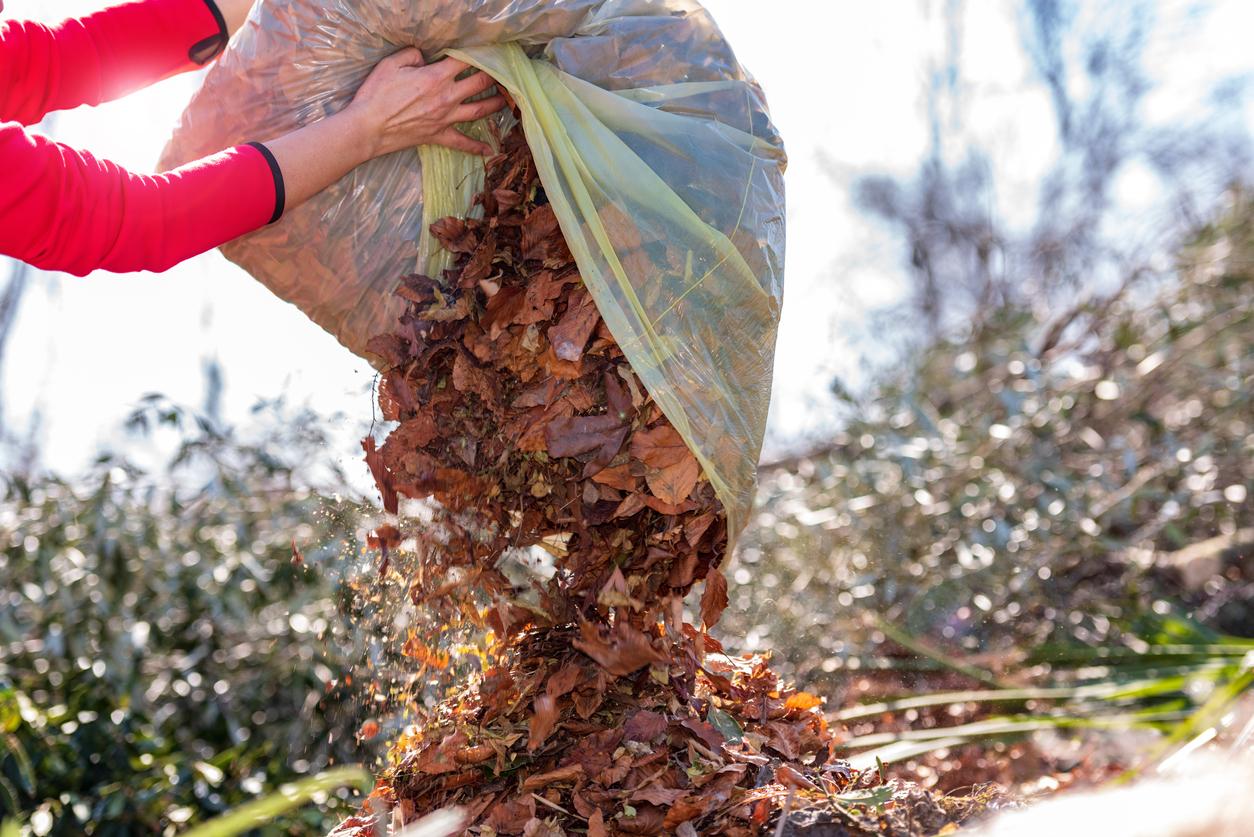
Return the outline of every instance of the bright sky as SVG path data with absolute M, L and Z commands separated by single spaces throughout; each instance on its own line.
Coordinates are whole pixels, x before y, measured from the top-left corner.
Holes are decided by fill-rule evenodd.
M 927 143 L 922 105 L 927 62 L 940 49 L 942 28 L 936 2 L 831 3 L 814 0 L 705 0 L 742 60 L 763 86 L 790 152 L 787 279 L 771 424 L 776 446 L 823 422 L 827 387 L 834 373 L 857 378 L 860 351 L 868 344 L 861 327 L 867 309 L 895 300 L 901 292 L 899 253 L 892 241 L 851 211 L 846 188 L 851 177 L 872 171 L 905 174 L 913 171 Z M 371 370 L 292 307 L 280 301 L 215 251 L 161 274 L 68 276 L 38 273 L 22 305 L 3 373 L 4 408 L 9 429 L 19 430 L 37 408 L 44 417 L 39 439 L 45 463 L 62 471 L 81 468 L 141 395 L 156 391 L 195 405 L 203 395 L 203 359 L 216 356 L 226 373 L 226 417 L 243 417 L 257 398 L 285 393 L 289 401 L 347 414 L 341 459 L 356 466 L 355 421 L 369 419 Z M 1048 132 L 1048 101 L 1041 90 L 1023 90 L 1028 74 L 1009 4 L 975 4 L 968 14 L 966 70 L 977 87 L 971 125 L 996 142 L 995 166 L 1009 173 L 1008 188 L 1032 183 L 1056 153 Z M 54 136 L 135 169 L 151 171 L 170 129 L 198 80 L 192 76 L 171 79 L 119 102 L 58 115 Z M 1153 61 L 1168 85 L 1151 103 L 1163 117 L 1187 102 L 1200 82 L 1251 68 L 1248 34 L 1254 30 L 1254 2 L 1225 0 L 1202 28 L 1184 41 L 1152 45 Z M 51 5 L 39 0 L 7 0 L 4 17 L 48 19 L 100 8 L 105 0 L 68 0 Z M 1164 2 L 1184 14 L 1187 3 Z M 1247 108 L 1247 122 L 1254 128 L 1254 108 Z M 1133 182 L 1128 199 L 1139 199 Z

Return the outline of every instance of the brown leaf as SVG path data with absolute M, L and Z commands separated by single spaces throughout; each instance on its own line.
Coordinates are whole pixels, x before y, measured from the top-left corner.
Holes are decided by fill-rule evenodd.
M 542 260 L 547 264 L 551 262 L 564 262 L 570 260 L 570 254 L 560 230 L 557 219 L 551 204 L 545 204 L 535 208 L 527 214 L 522 227 L 521 248 L 523 258 L 529 260 Z
M 645 508 L 646 504 L 642 495 L 638 493 L 626 496 L 613 513 L 612 518 L 629 517 L 635 515 Z
M 663 833 L 665 815 L 661 808 L 643 802 L 641 805 L 635 806 L 636 813 L 634 817 L 621 816 L 618 820 L 618 829 L 626 834 L 649 835 L 657 835 Z
M 616 608 L 627 607 L 638 611 L 644 609 L 644 603 L 630 595 L 627 581 L 619 567 L 615 567 L 609 578 L 603 586 L 598 595 L 597 600 L 598 604 L 606 608 Z
M 653 741 L 659 737 L 666 731 L 668 724 L 666 717 L 661 714 L 647 710 L 638 710 L 629 717 L 624 726 L 624 736 L 627 740 L 647 743 Z
M 533 798 L 528 796 L 525 800 L 514 800 L 497 804 L 489 814 L 485 822 L 499 834 L 514 835 L 521 834 L 527 822 L 534 817 L 536 804 Z
M 543 369 L 550 374 L 564 379 L 573 380 L 580 378 L 583 374 L 583 364 L 582 359 L 573 362 L 563 360 L 557 357 L 550 344 L 541 355 L 539 361 Z
M 618 416 L 625 423 L 629 422 L 634 418 L 635 409 L 630 396 L 624 387 L 619 376 L 608 370 L 602 376 L 605 393 L 610 415 Z
M 702 621 L 708 629 L 716 624 L 729 603 L 727 582 L 720 570 L 716 568 L 711 568 L 705 580 L 705 587 L 702 595 L 700 608 Z
M 600 314 L 589 293 L 582 289 L 572 295 L 566 311 L 557 325 L 549 329 L 547 335 L 555 354 L 559 359 L 572 362 L 577 361 L 582 357 L 584 348 L 600 319 Z
M 715 519 L 715 513 L 711 510 L 690 520 L 685 524 L 684 531 L 685 539 L 689 545 L 695 547 Z
M 580 624 L 580 637 L 571 642 L 575 647 L 593 659 L 612 675 L 626 676 L 648 665 L 666 663 L 667 657 L 650 643 L 648 637 L 639 630 L 624 622 L 616 623 L 610 630 L 602 630 L 592 623 L 586 622 Z
M 505 329 L 517 322 L 526 306 L 525 290 L 516 286 L 509 286 L 501 289 L 488 300 L 484 314 L 480 319 L 479 323 L 492 341 L 496 340 Z
M 681 722 L 681 726 L 690 731 L 708 747 L 715 750 L 721 747 L 725 741 L 725 736 L 712 725 L 707 722 L 694 719 L 687 719 Z
M 576 692 L 573 697 L 576 711 L 580 718 L 587 720 L 598 710 L 603 701 L 603 693 L 599 691 L 585 691 Z
M 568 280 L 552 271 L 542 271 L 530 279 L 525 288 L 524 303 L 515 322 L 525 325 L 544 323 L 550 320 L 554 314 L 555 302 L 561 295 Z
M 598 808 L 588 817 L 587 828 L 587 837 L 609 837 L 609 833 L 605 825 L 603 814 Z
M 494 412 L 498 412 L 500 399 L 497 385 L 489 375 L 482 369 L 466 354 L 459 351 L 455 360 L 452 373 L 452 383 L 459 392 L 477 394 L 482 401 L 483 405 Z
M 374 437 L 366 437 L 362 442 L 366 462 L 381 495 L 384 508 L 387 512 L 395 514 L 398 509 L 398 500 L 392 477 L 377 449 Z
M 474 250 L 478 240 L 478 234 L 468 227 L 465 220 L 453 217 L 447 217 L 435 221 L 430 228 L 430 232 L 443 247 L 453 253 L 468 253 Z
M 652 493 L 664 502 L 673 505 L 682 503 L 689 497 L 700 476 L 700 466 L 677 431 L 667 423 L 646 431 L 639 431 L 632 437 L 631 448 L 632 455 L 647 465 L 646 479 Z
M 455 759 L 455 753 L 467 744 L 467 737 L 465 733 L 457 731 L 448 735 L 437 744 L 432 745 L 424 751 L 417 762 L 416 767 L 420 772 L 430 775 L 438 775 L 455 771 L 460 768 Z
M 588 775 L 595 776 L 610 766 L 612 762 L 611 755 L 621 742 L 623 734 L 621 730 L 611 728 L 583 737 L 561 762 L 562 766 L 569 764 L 580 764 Z
M 774 780 L 787 787 L 800 788 L 810 790 L 819 790 L 818 786 L 795 769 L 787 764 L 781 764 L 776 766 Z
M 651 429 L 638 431 L 633 435 L 631 443 L 631 454 L 651 468 L 659 469 L 678 464 L 691 454 L 679 433 L 669 424 L 657 426 Z
M 402 654 L 417 661 L 423 665 L 440 670 L 446 669 L 450 662 L 450 657 L 448 653 L 428 646 L 421 640 L 416 632 L 411 629 L 402 647 Z
M 518 394 L 510 404 L 511 408 L 518 409 L 537 407 L 546 407 L 552 405 L 570 386 L 569 382 L 549 377 L 537 384 L 528 387 Z
M 599 416 L 577 416 L 569 418 L 557 418 L 550 422 L 545 431 L 549 455 L 556 457 L 571 457 L 597 450 L 613 448 L 615 455 L 625 439 L 627 428 L 614 416 L 603 415 Z
M 529 729 L 528 752 L 533 752 L 541 746 L 554 729 L 558 718 L 557 703 L 553 696 L 545 693 L 536 697 L 533 706 L 533 714 L 530 720 Z
M 651 470 L 646 473 L 646 480 L 653 495 L 668 504 L 675 505 L 681 504 L 689 498 L 700 477 L 700 467 L 695 458 L 691 455 L 675 465 L 656 470 Z
M 554 674 L 549 679 L 546 685 L 546 693 L 555 700 L 560 698 L 574 689 L 582 674 L 582 669 L 575 661 L 568 661 Z
M 591 476 L 592 481 L 627 492 L 635 491 L 639 484 L 639 480 L 632 472 L 631 463 L 624 464 L 608 467 Z
M 667 829 L 674 830 L 681 824 L 702 816 L 710 807 L 710 802 L 706 801 L 703 797 L 696 794 L 690 794 L 676 800 L 670 807 L 665 816 L 663 827 Z
M 584 773 L 583 767 L 579 764 L 573 764 L 540 774 L 534 774 L 523 780 L 522 787 L 523 792 L 532 792 L 556 783 L 573 781 L 583 777 Z
M 662 806 L 669 806 L 688 792 L 684 789 L 678 788 L 665 788 L 655 783 L 638 790 L 630 797 L 631 801 L 640 801 Z
M 429 411 L 424 410 L 413 417 L 402 422 L 388 437 L 388 442 L 397 444 L 404 447 L 414 449 L 424 447 L 438 437 L 438 433 L 434 418 Z
M 497 255 L 497 238 L 495 232 L 489 232 L 475 249 L 471 257 L 463 267 L 460 281 L 463 287 L 468 287 L 472 284 L 477 283 L 491 275 L 493 258 Z

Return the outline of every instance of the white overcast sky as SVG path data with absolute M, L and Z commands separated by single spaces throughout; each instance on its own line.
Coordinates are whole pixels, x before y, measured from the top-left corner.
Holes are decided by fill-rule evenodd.
M 775 448 L 823 422 L 827 385 L 834 373 L 857 377 L 865 311 L 896 299 L 902 289 L 897 254 L 889 238 L 850 209 L 846 187 L 850 176 L 872 172 L 910 174 L 926 148 L 923 100 L 928 64 L 942 47 L 939 2 L 888 0 L 873 3 L 808 0 L 705 0 L 742 60 L 763 86 L 791 157 L 787 178 L 789 235 L 785 303 L 777 357 L 771 432 Z M 8 428 L 19 431 L 37 407 L 44 418 L 38 439 L 45 464 L 71 473 L 84 465 L 141 395 L 156 391 L 193 405 L 201 402 L 204 358 L 217 357 L 226 374 L 226 417 L 242 417 L 259 397 L 285 396 L 325 412 L 344 411 L 342 461 L 356 463 L 355 422 L 369 419 L 371 369 L 214 251 L 159 275 L 98 273 L 85 278 L 37 273 L 24 300 L 1 380 Z M 995 166 L 1011 187 L 1032 182 L 1057 153 L 1050 139 L 1048 98 L 1030 79 L 1009 2 L 968 2 L 964 68 L 973 84 L 971 123 L 993 144 Z M 137 170 L 150 171 L 197 78 L 177 77 L 107 106 L 61 114 L 54 125 L 55 137 Z M 1188 106 L 1206 81 L 1251 69 L 1254 1 L 1223 0 L 1197 30 L 1150 46 L 1161 89 L 1148 103 L 1161 117 Z M 105 0 L 7 0 L 3 16 L 49 20 L 106 6 Z M 1130 181 L 1125 188 L 1127 200 L 1139 200 L 1142 186 Z M 1164 1 L 1163 6 L 1184 13 L 1189 3 Z M 1245 122 L 1254 126 L 1254 108 L 1246 106 Z

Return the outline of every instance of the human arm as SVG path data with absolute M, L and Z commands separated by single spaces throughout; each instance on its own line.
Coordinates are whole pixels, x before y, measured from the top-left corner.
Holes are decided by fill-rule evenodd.
M 194 68 L 216 56 L 226 44 L 228 27 L 214 0 L 136 0 L 53 25 L 15 21 L 0 22 L 0 120 L 12 120 L 28 126 L 39 121 L 49 112 L 109 101 L 171 75 Z M 233 19 L 243 20 L 239 8 L 243 0 L 225 0 Z
M 446 61 L 424 68 L 416 50 L 406 50 L 380 63 L 345 111 L 262 144 L 240 146 L 161 175 L 139 175 L 34 134 L 13 123 L 0 124 L 0 165 L 15 175 L 0 179 L 0 251 L 42 268 L 82 275 L 96 269 L 115 271 L 161 270 L 276 220 L 285 208 L 299 204 L 373 156 L 426 143 L 443 143 L 477 154 L 491 150 L 457 132 L 453 124 L 485 116 L 503 106 L 499 96 L 475 103 L 464 102 L 493 83 L 481 73 L 455 82 L 465 65 Z
M 360 164 L 380 155 L 425 144 L 443 145 L 472 154 L 491 155 L 491 147 L 468 137 L 453 126 L 457 123 L 472 121 L 496 112 L 506 105 L 501 95 L 472 103 L 466 100 L 487 90 L 494 82 L 487 74 L 477 72 L 459 82 L 456 77 L 468 69 L 465 63 L 448 59 L 426 66 L 418 49 L 407 48 L 383 60 L 361 86 L 350 105 L 339 113 L 266 143 L 282 172 L 288 207 L 295 206 L 332 184 Z

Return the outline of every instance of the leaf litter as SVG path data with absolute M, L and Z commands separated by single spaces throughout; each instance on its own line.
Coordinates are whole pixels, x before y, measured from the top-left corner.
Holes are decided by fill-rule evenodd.
M 441 808 L 460 808 L 469 834 L 544 837 L 563 835 L 721 834 L 734 836 L 773 833 L 781 816 L 797 829 L 797 814 L 816 810 L 849 833 L 916 833 L 893 825 L 893 794 L 877 771 L 860 772 L 833 757 L 836 742 L 819 698 L 781 684 L 764 655 L 730 656 L 709 632 L 728 605 L 727 583 L 720 569 L 727 547 L 726 516 L 698 462 L 629 366 L 587 290 L 545 195 L 520 127 L 512 130 L 487 166 L 482 218 L 437 220 L 430 231 L 458 260 L 442 277 L 408 276 L 396 291 L 408 304 L 395 332 L 373 339 L 371 349 L 387 363 L 377 392 L 382 415 L 396 426 L 380 445 L 368 437 L 362 447 L 388 513 L 398 514 L 401 498 L 423 501 L 422 512 L 379 527 L 368 537 L 378 561 L 375 583 L 405 604 L 408 626 L 399 634 L 401 686 L 380 690 L 379 701 L 406 707 L 412 722 L 396 735 L 366 811 L 335 830 L 338 837 L 373 837 L 382 824 L 405 825 Z M 698 624 L 686 621 L 684 599 L 700 585 Z M 611 207 L 604 210 L 620 228 L 627 222 Z M 360 736 L 379 734 L 373 720 Z

